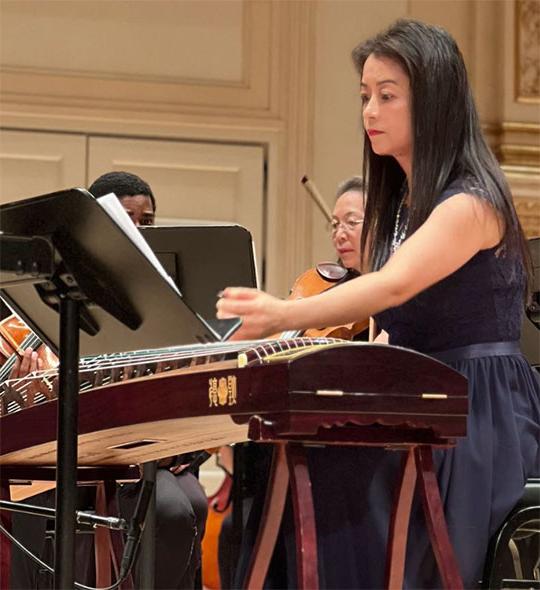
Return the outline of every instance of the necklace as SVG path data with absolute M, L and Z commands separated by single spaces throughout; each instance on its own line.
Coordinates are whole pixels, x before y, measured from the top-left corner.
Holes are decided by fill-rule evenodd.
M 406 194 L 404 194 L 399 205 L 394 226 L 392 242 L 391 243 L 391 253 L 393 254 L 399 247 L 406 237 L 409 221 L 408 215 L 405 223 L 401 226 L 401 216 L 405 202 L 406 198 Z

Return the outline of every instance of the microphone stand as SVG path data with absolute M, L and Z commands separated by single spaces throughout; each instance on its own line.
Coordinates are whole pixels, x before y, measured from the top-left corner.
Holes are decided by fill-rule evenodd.
M 128 531 L 128 525 L 125 519 L 114 517 L 101 516 L 90 512 L 80 511 L 75 511 L 75 519 L 77 523 L 89 526 L 93 528 L 102 527 L 113 530 Z M 20 503 L 4 500 L 0 500 L 0 509 L 8 510 L 14 512 L 39 516 L 55 520 L 56 518 L 56 509 Z
M 75 518 L 77 522 L 95 528 L 99 526 L 126 532 L 126 540 L 119 570 L 118 581 L 126 578 L 134 562 L 138 546 L 144 529 L 145 521 L 150 502 L 153 496 L 154 482 L 144 478 L 135 511 L 128 525 L 124 518 L 102 516 L 82 511 L 75 511 Z M 2 500 L 0 504 L 0 510 L 4 509 L 14 512 L 29 514 L 56 520 L 56 509 Z

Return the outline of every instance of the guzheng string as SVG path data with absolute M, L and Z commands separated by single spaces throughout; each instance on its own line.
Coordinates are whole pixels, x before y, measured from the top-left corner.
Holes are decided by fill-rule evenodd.
M 263 340 L 206 344 L 134 351 L 88 357 L 82 357 L 79 367 L 80 393 L 97 387 L 120 381 L 125 381 L 137 377 L 144 377 L 190 366 L 223 360 L 227 355 L 236 354 L 252 349 L 259 359 L 263 355 L 270 355 L 312 346 L 333 343 L 336 339 L 322 338 L 298 338 L 287 340 Z M 58 369 L 49 369 L 33 373 L 21 378 L 4 381 L 0 395 L 2 414 L 18 411 L 27 406 L 28 392 L 33 385 L 38 394 L 33 393 L 32 406 L 55 397 Z

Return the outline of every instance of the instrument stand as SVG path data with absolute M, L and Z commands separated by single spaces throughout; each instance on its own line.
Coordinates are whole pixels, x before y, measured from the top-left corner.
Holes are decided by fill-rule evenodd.
M 259 590 L 263 588 L 281 523 L 289 485 L 293 508 L 296 546 L 297 587 L 301 589 L 317 590 L 319 586 L 317 551 L 317 537 L 312 492 L 305 448 L 302 442 L 318 442 L 303 435 L 281 439 L 265 432 L 261 439 L 267 441 L 273 437 L 275 443 L 271 469 L 258 533 L 243 585 L 246 590 Z M 432 446 L 453 446 L 451 441 L 435 441 L 431 444 L 407 444 L 402 466 L 401 479 L 397 488 L 390 518 L 386 557 L 386 588 L 393 590 L 403 587 L 408 528 L 412 502 L 417 478 L 428 532 L 442 581 L 442 587 L 448 590 L 464 589 L 459 570 L 449 538 L 440 494 L 432 459 Z M 343 439 L 341 432 L 338 427 L 333 444 L 361 445 L 366 443 L 362 436 L 356 437 L 354 427 L 345 434 L 347 440 Z M 324 443 L 331 443 L 332 434 L 326 434 Z
M 9 245 L 9 256 L 3 254 L 0 260 L 0 293 L 39 336 L 60 355 L 57 431 L 57 483 L 54 588 L 74 588 L 75 507 L 76 497 L 79 377 L 78 372 L 80 352 L 87 355 L 219 340 L 217 334 L 186 305 L 180 294 L 160 273 L 154 264 L 88 192 L 81 189 L 72 189 L 0 206 L 0 245 Z

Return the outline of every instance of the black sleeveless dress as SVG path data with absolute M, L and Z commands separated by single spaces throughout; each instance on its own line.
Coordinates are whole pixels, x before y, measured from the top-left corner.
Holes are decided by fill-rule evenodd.
M 469 413 L 466 438 L 459 441 L 455 449 L 435 452 L 439 483 L 450 535 L 466 588 L 474 587 L 480 579 L 489 540 L 521 496 L 526 478 L 540 475 L 540 384 L 538 376 L 518 350 L 523 309 L 524 273 L 520 262 L 492 248 L 478 253 L 456 272 L 402 305 L 379 314 L 376 319 L 378 325 L 389 333 L 389 342 L 434 356 L 466 376 L 469 383 Z M 384 583 L 384 559 L 389 514 L 394 486 L 398 476 L 401 454 L 377 449 L 328 448 L 311 450 L 310 464 L 316 508 L 321 588 L 382 588 Z M 411 517 L 406 568 L 405 588 L 428 588 L 441 587 L 436 565 L 429 543 L 420 504 L 416 501 Z M 454 185 L 441 195 L 438 204 L 463 190 L 459 185 Z

